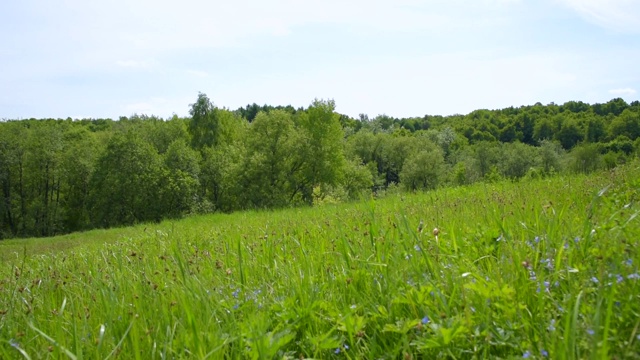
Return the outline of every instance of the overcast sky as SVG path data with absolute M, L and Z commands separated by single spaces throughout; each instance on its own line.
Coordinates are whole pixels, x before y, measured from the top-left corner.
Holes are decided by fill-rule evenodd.
M 308 106 L 314 98 L 335 99 L 338 111 L 353 116 L 386 114 L 397 117 L 466 113 L 479 108 L 494 108 L 576 100 L 594 103 L 621 97 L 629 102 L 640 98 L 640 0 L 288 0 L 172 0 L 25 0 L 0 2 L 0 118 L 90 118 L 128 116 L 135 113 L 165 117 L 188 114 L 189 104 L 196 101 L 198 92 L 205 92 L 216 105 L 233 109 L 251 103 L 278 105 Z

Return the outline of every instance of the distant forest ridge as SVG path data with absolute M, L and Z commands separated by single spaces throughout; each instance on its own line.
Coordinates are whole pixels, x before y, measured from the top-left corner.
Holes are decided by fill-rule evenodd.
M 0 124 L 0 238 L 54 235 L 101 227 L 112 227 L 218 211 L 228 212 L 246 209 L 267 209 L 351 200 L 373 196 L 379 197 L 402 191 L 415 191 L 508 179 L 517 180 L 561 173 L 589 172 L 612 167 L 636 159 L 640 150 L 640 101 L 628 103 L 619 97 L 601 105 L 572 101 L 559 105 L 552 103 L 492 110 L 477 110 L 465 115 L 395 118 L 385 115 L 351 117 L 337 113 L 333 100 L 315 100 L 306 108 L 252 104 L 233 110 L 218 107 L 201 92 L 190 108 L 190 116 L 162 119 L 154 116 L 136 115 L 117 119 L 52 119 L 4 120 Z

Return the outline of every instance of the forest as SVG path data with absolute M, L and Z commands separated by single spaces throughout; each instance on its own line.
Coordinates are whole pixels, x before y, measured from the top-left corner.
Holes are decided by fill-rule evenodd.
M 257 209 L 270 209 L 344 201 L 405 191 L 417 191 L 505 179 L 514 180 L 544 177 L 559 173 L 585 173 L 622 164 L 637 156 L 640 149 L 640 101 L 629 103 L 619 98 L 603 103 L 590 104 L 573 101 L 559 105 L 552 103 L 491 110 L 477 110 L 465 115 L 396 118 L 387 115 L 351 117 L 337 113 L 334 100 L 315 100 L 306 108 L 252 104 L 235 110 L 218 107 L 204 94 L 200 93 L 186 118 L 175 116 L 167 119 L 139 114 L 117 119 L 40 119 L 6 120 L 0 121 L 0 239 L 49 236 L 97 228 L 108 228 L 181 217 L 191 214 Z

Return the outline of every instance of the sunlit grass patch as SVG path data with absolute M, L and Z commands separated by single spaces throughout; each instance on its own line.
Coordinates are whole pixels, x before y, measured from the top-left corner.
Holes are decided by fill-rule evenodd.
M 0 245 L 0 358 L 300 358 L 536 358 L 639 357 L 640 309 L 638 194 L 640 171 L 636 162 L 612 172 L 511 183 L 480 184 L 411 195 L 406 194 L 356 203 L 274 211 L 191 217 L 180 221 L 70 235 L 56 239 L 15 241 Z

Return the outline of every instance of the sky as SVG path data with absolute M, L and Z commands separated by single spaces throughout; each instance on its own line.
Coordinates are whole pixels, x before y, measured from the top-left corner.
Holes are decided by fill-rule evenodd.
M 162 116 L 188 116 L 190 104 L 195 102 L 199 92 L 205 93 L 216 106 L 234 109 L 251 103 L 305 107 L 315 99 L 334 99 L 338 112 L 356 117 L 360 114 L 400 117 L 465 114 L 475 110 L 567 101 L 606 102 L 619 96 L 629 102 L 640 99 L 640 0 L 248 0 L 220 1 L 176 0 L 25 0 L 0 2 L 0 119 L 45 118 L 114 118 L 139 114 Z

